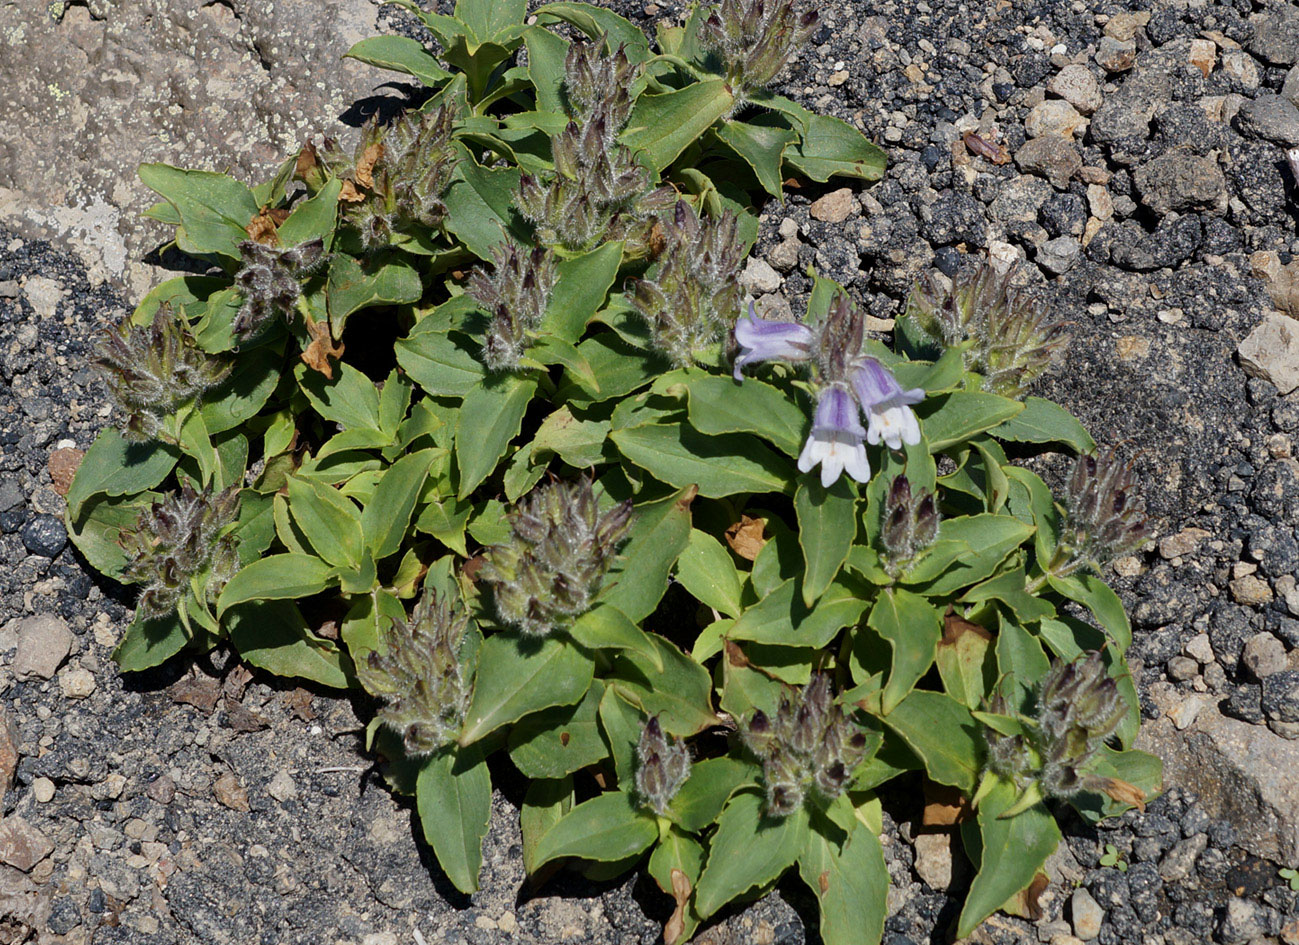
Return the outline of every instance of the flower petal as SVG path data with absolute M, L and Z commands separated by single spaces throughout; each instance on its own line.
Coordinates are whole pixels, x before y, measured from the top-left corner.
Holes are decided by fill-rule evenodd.
M 869 411 L 873 405 L 888 401 L 894 401 L 905 404 L 914 404 L 924 399 L 925 391 L 921 388 L 903 390 L 892 373 L 877 360 L 869 357 L 863 357 L 857 363 L 851 375 L 851 382 L 863 410 Z
M 778 322 L 758 319 L 752 302 L 749 306 L 749 316 L 738 319 L 734 328 L 734 336 L 741 349 L 734 361 L 734 375 L 737 380 L 741 379 L 741 369 L 745 364 L 774 359 L 800 361 L 808 359 L 813 332 L 806 326 L 795 322 Z
M 848 392 L 838 387 L 831 387 L 822 392 L 818 400 L 813 421 L 813 432 L 828 431 L 843 433 L 859 439 L 866 433 L 860 422 L 857 406 Z

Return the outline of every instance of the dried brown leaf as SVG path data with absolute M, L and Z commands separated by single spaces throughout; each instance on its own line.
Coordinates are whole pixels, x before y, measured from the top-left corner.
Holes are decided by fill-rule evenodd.
M 306 350 L 300 356 L 302 360 L 310 368 L 322 374 L 328 379 L 332 379 L 333 371 L 329 358 L 340 359 L 344 352 L 344 345 L 340 343 L 335 345 L 330 334 L 328 322 L 308 322 L 307 329 L 312 339 Z
M 682 870 L 674 868 L 671 872 L 672 895 L 676 903 L 675 909 L 664 926 L 664 945 L 674 945 L 681 937 L 684 931 L 685 923 L 685 911 L 688 906 L 693 884 Z
M 360 192 L 353 181 L 349 179 L 345 179 L 342 184 L 338 198 L 339 202 L 356 203 L 363 202 L 366 198 L 365 194 Z
M 264 207 L 244 228 L 250 240 L 269 246 L 276 246 L 279 242 L 277 231 L 277 222 L 272 212 Z
M 384 146 L 382 142 L 374 142 L 366 148 L 357 162 L 354 177 L 356 183 L 367 189 L 373 189 L 374 184 L 373 177 L 373 169 L 377 162 L 382 159 L 384 152 Z
M 1026 888 L 1015 894 L 1002 908 L 1006 913 L 1036 922 L 1041 920 L 1044 914 L 1040 902 L 1040 898 L 1049 885 L 1049 877 L 1044 872 L 1038 872 Z
M 958 789 L 925 779 L 923 786 L 925 801 L 922 817 L 922 825 L 927 827 L 940 826 L 948 826 L 960 823 L 973 816 L 973 810 L 968 799 Z
M 220 696 L 220 688 L 217 680 L 207 677 L 188 677 L 177 682 L 170 689 L 169 695 L 173 702 L 180 704 L 188 704 L 208 714 L 213 711 Z
M 740 521 L 733 524 L 726 530 L 725 536 L 728 544 L 735 553 L 746 560 L 755 561 L 766 541 L 764 536 L 765 520 L 742 515 Z
M 973 633 L 988 641 L 993 641 L 993 634 L 983 626 L 966 620 L 955 612 L 950 605 L 944 617 L 942 638 L 939 646 L 955 646 L 963 634 Z
M 290 713 L 300 721 L 307 722 L 314 720 L 316 715 L 312 706 L 313 696 L 309 691 L 301 688 L 296 688 L 283 695 L 282 699 L 283 703 Z

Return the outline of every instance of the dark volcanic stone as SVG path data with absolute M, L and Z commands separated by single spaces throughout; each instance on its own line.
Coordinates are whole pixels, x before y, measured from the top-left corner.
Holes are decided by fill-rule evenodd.
M 21 536 L 24 547 L 33 554 L 49 558 L 57 557 L 67 544 L 68 536 L 63 523 L 57 518 L 51 515 L 38 515 L 29 521 L 23 528 Z
M 1278 721 L 1291 722 L 1299 722 L 1299 670 L 1286 670 L 1266 676 L 1262 681 L 1261 709 L 1267 717 Z

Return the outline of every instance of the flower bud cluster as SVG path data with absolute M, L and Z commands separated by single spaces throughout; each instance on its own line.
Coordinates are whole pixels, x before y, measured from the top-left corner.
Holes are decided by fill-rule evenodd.
M 431 228 L 440 227 L 447 210 L 442 198 L 455 167 L 457 156 L 452 137 L 456 112 L 454 105 L 444 104 L 430 110 L 404 114 L 390 126 L 381 126 L 374 117 L 363 126 L 360 141 L 351 157 L 333 140 L 325 139 L 319 153 L 320 161 L 332 175 L 346 180 L 340 198 L 343 208 L 342 221 L 359 232 L 363 248 L 368 252 L 386 247 L 399 232 L 413 225 Z
M 691 363 L 695 352 L 721 340 L 740 312 L 740 293 L 738 274 L 746 249 L 738 230 L 738 217 L 731 211 L 703 221 L 687 203 L 678 200 L 673 217 L 662 222 L 664 240 L 657 275 L 652 279 L 633 280 L 629 299 L 651 328 L 653 345 L 680 367 Z
M 1065 489 L 1065 519 L 1060 538 L 1062 547 L 1073 559 L 1053 572 L 1059 576 L 1086 565 L 1099 569 L 1109 561 L 1133 551 L 1150 537 L 1152 530 L 1136 493 L 1136 482 L 1130 464 L 1121 462 L 1112 451 L 1103 450 L 1095 455 L 1079 455 Z
M 224 586 L 239 568 L 236 537 L 232 533 L 239 511 L 239 490 L 237 486 L 218 492 L 198 492 L 187 482 L 178 493 L 170 494 L 140 513 L 133 531 L 123 531 L 119 540 L 129 559 L 122 581 L 144 586 L 137 603 L 137 611 L 146 619 L 165 617 L 175 612 L 182 598 L 199 578 L 207 602 L 214 602 Z
M 622 49 L 606 55 L 604 41 L 587 44 L 575 40 L 567 57 L 564 89 L 571 111 L 565 131 L 551 137 L 554 174 L 523 173 L 515 203 L 521 214 L 535 226 L 540 243 L 576 251 L 588 250 L 600 242 L 622 240 L 628 258 L 642 258 L 651 254 L 656 216 L 674 205 L 675 193 L 668 187 L 651 188 L 650 172 L 637 162 L 631 150 L 615 141 L 630 112 L 629 89 L 640 73 L 640 67 L 629 63 Z
M 784 694 L 774 720 L 758 709 L 742 732 L 745 743 L 762 763 L 767 815 L 781 818 L 793 812 L 803 803 L 810 789 L 826 801 L 837 797 L 847 785 L 856 766 L 863 756 L 867 742 L 865 734 L 834 701 L 829 676 L 818 672 L 800 692 Z
M 700 32 L 700 41 L 705 51 L 720 60 L 717 66 L 726 77 L 739 103 L 770 85 L 806 42 L 816 27 L 819 15 L 813 10 L 797 13 L 794 0 L 723 0 L 705 16 Z
M 936 274 L 930 273 L 917 284 L 908 301 L 907 314 L 922 328 L 949 348 L 969 343 L 964 355 L 965 368 L 983 375 L 985 390 L 1022 400 L 1031 384 L 1048 369 L 1054 355 L 1069 339 L 1063 323 L 1049 316 L 1045 300 L 1011 285 L 1016 272 L 1014 265 L 1003 271 L 986 262 L 976 268 L 960 271 L 947 290 Z
M 126 439 L 139 443 L 160 437 L 165 420 L 176 413 L 178 409 L 224 381 L 234 366 L 228 359 L 211 355 L 199 348 L 184 319 L 168 305 L 162 305 L 155 314 L 152 323 L 146 327 L 133 326 L 129 319 L 105 332 L 92 361 L 104 378 L 111 397 L 125 416 L 122 431 Z
M 491 317 L 483 350 L 484 363 L 493 371 L 505 371 L 515 369 L 540 325 L 554 287 L 557 271 L 553 252 L 541 247 L 528 250 L 510 241 L 506 241 L 493 248 L 493 270 L 489 275 L 481 266 L 472 271 L 467 288 L 468 293 Z
M 492 547 L 478 575 L 494 587 L 495 607 L 500 620 L 527 635 L 543 636 L 566 626 L 590 608 L 633 518 L 630 500 L 601 513 L 592 480 L 582 478 L 570 483 L 556 480 L 539 486 L 508 515 L 513 535 L 507 543 Z
M 986 732 L 989 770 L 1014 783 L 1022 792 L 1034 784 L 1048 797 L 1068 797 L 1085 790 L 1103 790 L 1103 779 L 1091 779 L 1083 772 L 1086 765 L 1119 725 L 1127 710 L 1114 679 L 1107 674 L 1100 652 L 1090 651 L 1071 663 L 1055 661 L 1037 688 L 1036 718 L 1024 720 L 1024 735 L 1002 735 L 989 728 Z M 1006 714 L 1006 704 L 1000 695 L 988 706 L 991 713 Z
M 446 596 L 429 589 L 421 596 L 408 620 L 394 619 L 383 640 L 383 652 L 373 650 L 356 666 L 358 679 L 369 693 L 385 701 L 377 715 L 382 725 L 399 735 L 409 757 L 428 756 L 453 741 L 461 728 L 472 690 L 462 665 L 461 648 L 469 618 Z
M 302 295 L 301 282 L 323 266 L 327 259 L 322 239 L 317 238 L 290 248 L 282 249 L 249 239 L 239 244 L 243 267 L 235 274 L 234 282 L 244 297 L 244 302 L 232 323 L 234 335 L 244 343 L 259 336 L 279 317 L 291 322 L 297 304 Z
M 664 733 L 656 715 L 645 723 L 636 751 L 635 789 L 642 803 L 661 815 L 665 814 L 668 806 L 689 776 L 691 765 L 690 753 L 684 743 Z
M 884 503 L 881 542 L 885 552 L 882 563 L 887 573 L 892 577 L 900 575 L 915 558 L 932 544 L 937 536 L 940 520 L 934 492 L 923 488 L 913 489 L 906 475 L 899 475 L 893 481 Z

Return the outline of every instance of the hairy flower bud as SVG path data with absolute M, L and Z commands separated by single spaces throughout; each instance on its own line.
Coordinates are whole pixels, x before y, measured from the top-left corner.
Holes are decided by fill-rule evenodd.
M 553 290 L 557 271 L 553 253 L 539 246 L 529 251 L 510 241 L 506 241 L 493 248 L 493 270 L 490 275 L 480 266 L 472 272 L 467 288 L 468 294 L 492 317 L 483 350 L 485 364 L 493 371 L 516 369 L 544 315 Z
M 1121 462 L 1111 450 L 1103 450 L 1094 455 L 1079 455 L 1065 489 L 1065 520 L 1061 535 L 1061 547 L 1071 555 L 1071 560 L 1053 571 L 1058 575 L 1067 574 L 1085 564 L 1098 569 L 1111 560 L 1134 551 L 1150 537 L 1152 530 L 1136 495 L 1136 481 L 1130 464 Z
M 508 542 L 491 548 L 479 576 L 493 586 L 498 619 L 527 635 L 543 636 L 566 626 L 589 609 L 613 561 L 618 546 L 630 527 L 632 516 L 630 500 L 601 513 L 592 481 L 585 477 L 573 482 L 555 481 L 538 486 L 508 515 L 513 535 Z
M 235 285 L 244 296 L 244 301 L 233 323 L 233 333 L 242 342 L 260 336 L 278 317 L 291 322 L 298 301 L 302 294 L 301 282 L 327 262 L 322 239 L 318 238 L 289 248 L 281 249 L 250 240 L 239 243 L 242 265 L 234 277 Z
M 187 482 L 178 493 L 170 494 L 140 514 L 132 531 L 123 531 L 119 540 L 129 559 L 123 578 L 123 582 L 144 585 L 137 603 L 137 611 L 146 619 L 165 617 L 175 612 L 182 598 L 198 580 L 207 602 L 214 602 L 224 586 L 238 569 L 237 540 L 232 533 L 239 511 L 239 487 L 232 487 L 220 492 L 198 492 Z
M 934 493 L 922 488 L 913 490 L 906 475 L 899 475 L 894 480 L 884 502 L 881 541 L 884 548 L 883 565 L 889 575 L 896 578 L 936 539 L 940 520 Z
M 728 210 L 719 217 L 702 220 L 686 202 L 678 201 L 671 217 L 661 221 L 663 244 L 655 277 L 631 282 L 629 300 L 650 328 L 653 345 L 682 367 L 692 362 L 695 352 L 721 341 L 736 318 L 740 307 L 739 269 L 746 249 L 738 230 L 738 217 Z
M 684 743 L 664 733 L 656 715 L 647 720 L 637 747 L 635 782 L 636 792 L 642 802 L 660 815 L 665 814 L 668 806 L 689 776 L 691 764 L 690 753 Z
M 1011 286 L 1017 268 L 1013 266 L 1003 271 L 986 262 L 976 268 L 960 271 L 948 290 L 936 274 L 930 273 L 917 284 L 908 301 L 907 314 L 919 327 L 949 348 L 969 343 L 964 355 L 966 369 L 983 375 L 985 390 L 1022 400 L 1031 384 L 1047 370 L 1055 353 L 1069 340 L 1063 324 L 1049 316 L 1043 299 Z
M 370 651 L 368 659 L 357 663 L 357 677 L 367 691 L 385 701 L 377 716 L 383 725 L 399 735 L 409 757 L 429 756 L 455 739 L 462 725 L 472 690 L 461 661 L 461 648 L 469 618 L 446 596 L 429 589 L 421 597 L 408 620 L 395 619 L 384 635 L 382 651 Z
M 739 104 L 771 84 L 807 41 L 818 23 L 815 11 L 796 12 L 794 0 L 722 0 L 703 20 L 700 30 L 700 42 L 706 54 L 705 65 L 726 76 Z
M 775 720 L 760 711 L 755 712 L 741 733 L 747 747 L 762 762 L 767 814 L 774 817 L 785 817 L 803 803 L 809 788 L 826 800 L 833 799 L 846 787 L 852 772 L 863 757 L 867 744 L 865 734 L 834 700 L 828 675 L 817 673 L 801 691 L 783 693 Z
M 641 65 L 630 61 L 622 44 L 610 54 L 605 52 L 609 41 L 606 36 L 590 42 L 577 39 L 570 43 L 565 63 L 564 91 L 569 114 L 589 125 L 599 125 L 608 146 L 622 129 L 630 114 L 633 102 L 632 87 L 641 75 Z
M 104 378 L 111 397 L 125 416 L 122 431 L 125 438 L 137 442 L 159 438 L 165 418 L 175 414 L 179 408 L 201 397 L 204 392 L 222 383 L 234 366 L 229 359 L 208 354 L 199 348 L 184 319 L 167 304 L 158 309 L 149 327 L 135 327 L 128 318 L 115 329 L 106 330 L 91 362 Z

